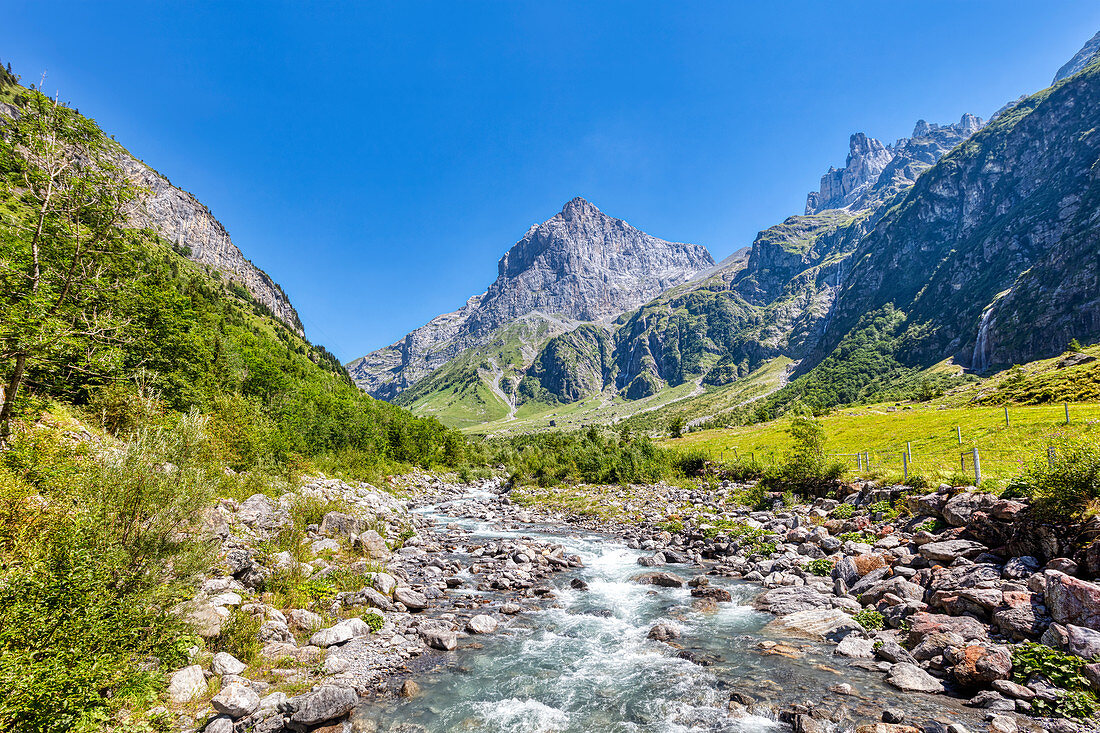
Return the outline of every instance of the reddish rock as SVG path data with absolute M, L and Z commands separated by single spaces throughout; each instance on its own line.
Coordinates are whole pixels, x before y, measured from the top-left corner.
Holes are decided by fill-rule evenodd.
M 910 617 L 909 646 L 917 645 L 924 637 L 933 632 L 953 632 L 966 640 L 979 640 L 989 638 L 985 625 L 976 619 L 968 616 L 953 617 L 942 614 L 935 614 L 923 612 L 917 612 Z
M 970 645 L 954 653 L 952 673 L 958 683 L 966 687 L 978 687 L 999 680 L 1010 679 L 1012 668 L 1012 657 L 1005 647 L 989 647 L 978 645 Z
M 1045 593 L 1046 605 L 1051 615 L 1056 622 L 1100 630 L 1100 585 L 1074 578 L 1057 571 L 1049 570 L 1044 573 L 1047 580 Z

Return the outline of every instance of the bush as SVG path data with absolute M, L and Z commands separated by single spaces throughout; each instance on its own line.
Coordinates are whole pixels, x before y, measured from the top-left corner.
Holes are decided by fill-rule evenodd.
M 1096 699 L 1082 670 L 1089 663 L 1082 658 L 1056 650 L 1042 644 L 1027 642 L 1013 650 L 1013 676 L 1016 681 L 1023 684 L 1033 675 L 1042 675 L 1057 687 L 1065 691 L 1055 704 L 1038 698 L 1032 702 L 1034 713 L 1044 716 L 1054 714 L 1069 718 L 1091 718 L 1099 707 Z
M 828 558 L 821 558 L 810 561 L 806 567 L 814 575 L 825 577 L 829 576 L 832 572 L 833 564 Z
M 829 516 L 832 518 L 841 519 L 848 519 L 852 517 L 855 511 L 854 505 L 846 503 L 841 503 L 831 511 Z
M 212 652 L 227 652 L 246 664 L 251 664 L 259 657 L 261 648 L 259 633 L 262 622 L 261 617 L 248 614 L 234 608 L 229 618 L 223 624 L 219 635 L 210 642 L 209 647 Z
M 181 419 L 175 429 L 141 433 L 115 453 L 74 461 L 72 456 L 61 456 L 55 473 L 39 459 L 16 488 L 4 489 L 5 507 L 14 513 L 42 505 L 33 534 L 5 533 L 0 584 L 0 730 L 62 731 L 100 728 L 121 707 L 141 709 L 154 703 L 165 685 L 165 673 L 186 662 L 186 648 L 193 643 L 183 625 L 169 610 L 190 595 L 192 577 L 208 563 L 208 548 L 195 539 L 194 525 L 213 495 L 214 486 L 204 458 L 203 420 L 193 415 Z M 2 455 L 9 473 L 22 461 L 20 447 Z M 29 475 L 42 498 L 26 496 Z
M 1034 510 L 1042 517 L 1053 520 L 1070 520 L 1082 515 L 1100 496 L 1100 444 L 1085 442 L 1063 444 L 1058 448 L 1056 459 L 1051 463 L 1044 458 L 1034 462 L 1008 487 L 1013 493 L 1031 498 Z
M 865 609 L 854 615 L 853 619 L 867 630 L 880 630 L 884 628 L 884 617 L 880 612 L 870 609 Z
M 807 492 L 816 493 L 833 485 L 842 478 L 847 468 L 842 462 L 828 460 L 824 451 L 825 433 L 820 421 L 812 417 L 798 416 L 792 419 L 788 429 L 794 444 L 782 463 L 769 473 L 765 480 L 771 485 L 788 485 Z

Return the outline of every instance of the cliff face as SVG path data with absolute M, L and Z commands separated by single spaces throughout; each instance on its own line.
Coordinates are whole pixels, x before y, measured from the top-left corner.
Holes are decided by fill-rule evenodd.
M 281 288 L 262 270 L 249 261 L 232 241 L 225 227 L 192 195 L 170 184 L 165 178 L 121 149 L 117 162 L 129 178 L 148 192 L 131 213 L 131 222 L 134 227 L 149 228 L 184 252 L 189 259 L 211 267 L 230 280 L 241 284 L 278 318 L 301 334 L 303 330 L 298 314 Z
M 687 281 L 694 273 L 715 264 L 705 247 L 661 240 L 603 213 L 584 199 L 574 198 L 556 216 L 531 228 L 498 262 L 498 277 L 485 292 L 470 299 L 461 310 L 439 316 L 398 342 L 350 363 L 347 369 L 358 384 L 374 396 L 391 399 L 466 350 L 484 343 L 496 330 L 533 312 L 566 326 L 606 319 L 638 306 L 671 287 Z

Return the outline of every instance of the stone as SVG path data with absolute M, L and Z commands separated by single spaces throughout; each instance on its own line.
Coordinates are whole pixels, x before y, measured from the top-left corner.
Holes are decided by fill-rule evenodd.
M 320 526 L 320 534 L 328 536 L 351 538 L 366 528 L 366 521 L 341 512 L 329 512 L 323 516 Z
M 454 650 L 457 646 L 457 635 L 454 631 L 440 627 L 432 626 L 433 627 L 421 628 L 419 631 L 420 636 L 429 647 L 442 651 L 449 651 Z
M 1051 625 L 1042 636 L 1041 641 L 1048 646 L 1065 651 L 1085 659 L 1100 657 L 1100 631 L 1069 624 L 1064 626 L 1056 623 Z
M 1081 580 L 1053 570 L 1044 571 L 1046 581 L 1045 602 L 1051 616 L 1057 623 L 1070 624 L 1095 630 L 1100 630 L 1100 585 Z
M 1007 679 L 999 679 L 992 682 L 991 687 L 998 692 L 1007 697 L 1027 701 L 1034 699 L 1035 693 L 1030 688 Z
M 891 666 L 886 680 L 888 684 L 904 691 L 930 693 L 942 693 L 945 689 L 943 683 L 935 678 L 919 667 L 910 663 L 899 663 Z
M 860 638 L 857 634 L 849 634 L 843 638 L 834 650 L 834 654 L 855 659 L 872 659 L 875 657 L 874 648 L 874 642 L 869 639 Z
M 316 631 L 323 626 L 323 619 L 319 614 L 303 609 L 295 609 L 287 612 L 287 618 L 289 627 L 296 630 L 306 632 L 311 632 Z
M 994 690 L 982 690 L 964 704 L 970 707 L 1002 711 L 1014 711 L 1016 706 L 1014 702 L 1004 697 Z
M 1012 670 L 1012 656 L 1006 647 L 991 647 L 979 645 L 970 645 L 954 654 L 955 662 L 952 668 L 952 674 L 957 682 L 964 687 L 972 687 L 983 686 L 997 680 L 1006 680 L 1010 678 Z
M 802 611 L 815 608 L 830 608 L 831 604 L 829 597 L 802 586 L 785 586 L 764 591 L 753 600 L 753 607 L 758 610 L 767 611 L 779 616 L 783 616 Z
M 285 692 L 273 692 L 261 698 L 260 702 L 259 711 L 275 711 L 285 704 L 288 698 Z
M 343 657 L 332 655 L 331 654 L 325 657 L 322 667 L 324 674 L 329 675 L 339 674 L 347 670 L 351 664 L 349 660 Z
M 862 628 L 851 616 L 837 609 L 809 609 L 774 619 L 766 625 L 765 630 L 775 633 L 818 641 L 829 639 L 838 639 Z
M 167 691 L 169 699 L 175 703 L 184 704 L 207 692 L 207 686 L 202 667 L 198 665 L 191 665 L 175 672 L 170 677 Z
M 344 643 L 352 639 L 354 635 L 350 627 L 343 624 L 338 624 L 332 627 L 318 631 L 311 636 L 308 644 L 319 647 L 325 648 Z
M 920 729 L 912 726 L 881 722 L 877 723 L 861 725 L 855 728 L 856 733 L 921 733 Z
M 663 587 L 678 588 L 685 586 L 683 580 L 679 577 L 671 573 L 663 572 L 649 572 L 636 576 L 633 580 L 640 584 L 649 584 Z
M 930 543 L 922 545 L 918 551 L 921 556 L 929 560 L 940 563 L 950 563 L 961 557 L 974 557 L 988 549 L 980 543 L 967 540 L 957 539 Z
M 727 589 L 710 586 L 695 587 L 690 591 L 691 597 L 700 598 L 711 599 L 717 602 L 732 602 L 732 594 Z
M 920 612 L 913 614 L 910 618 L 909 642 L 910 646 L 918 644 L 927 635 L 934 632 L 952 632 L 959 635 L 963 640 L 988 639 L 988 632 L 986 626 L 976 619 L 968 616 L 953 617 L 942 614 Z
M 216 675 L 239 675 L 246 669 L 247 665 L 225 652 L 219 652 L 214 655 L 210 670 Z
M 362 553 L 370 559 L 381 560 L 388 558 L 391 553 L 389 548 L 384 538 L 376 531 L 372 529 L 360 534 L 353 542 L 353 548 L 357 551 Z
M 304 729 L 345 716 L 357 705 L 359 698 L 353 689 L 331 685 L 322 687 L 315 691 L 290 699 L 287 704 L 295 710 L 289 719 L 292 726 L 299 729 Z
M 429 604 L 427 599 L 422 593 L 418 592 L 407 586 L 398 586 L 394 591 L 394 600 L 401 603 L 410 611 L 419 611 L 427 608 Z
M 234 733 L 234 727 L 233 718 L 226 715 L 218 715 L 209 721 L 203 729 L 204 733 Z
M 229 614 L 224 608 L 219 609 L 205 604 L 189 605 L 184 614 L 184 619 L 195 631 L 201 637 L 208 640 L 216 637 L 221 633 L 222 627 Z
M 990 494 L 974 492 L 962 492 L 947 501 L 942 510 L 942 517 L 950 525 L 954 527 L 961 527 L 966 526 L 974 512 L 990 508 L 997 502 L 997 498 Z
M 651 628 L 648 634 L 648 638 L 653 640 L 665 642 L 675 639 L 680 638 L 681 634 L 680 630 L 676 627 L 669 624 L 657 624 Z
M 473 634 L 486 634 L 494 632 L 498 625 L 496 620 L 490 616 L 483 614 L 479 614 L 474 616 L 467 622 L 466 631 Z
M 261 494 L 255 494 L 241 503 L 237 512 L 237 517 L 239 521 L 253 528 L 267 530 L 286 524 L 289 520 L 289 516 L 286 510 L 276 507 L 268 496 Z
M 260 704 L 260 696 L 250 687 L 243 684 L 231 684 L 218 692 L 211 700 L 211 704 L 217 712 L 231 717 L 235 719 L 250 715 L 258 709 Z
M 372 577 L 371 582 L 375 590 L 387 596 L 391 596 L 394 590 L 397 586 L 397 581 L 393 576 L 387 573 L 375 573 Z
M 420 692 L 420 686 L 413 679 L 407 679 L 403 682 L 399 692 L 399 697 L 408 698 L 416 697 Z

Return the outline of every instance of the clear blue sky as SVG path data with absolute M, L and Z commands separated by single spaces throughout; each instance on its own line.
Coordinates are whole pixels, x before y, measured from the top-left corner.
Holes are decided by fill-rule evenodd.
M 48 71 L 46 90 L 59 92 L 136 154 L 208 205 L 247 255 L 282 284 L 301 314 L 309 335 L 347 361 L 395 340 L 439 313 L 455 309 L 494 280 L 497 260 L 532 224 L 550 217 L 575 194 L 661 238 L 705 244 L 718 260 L 751 241 L 757 231 L 802 210 L 806 193 L 829 165 L 843 165 L 849 134 L 859 130 L 888 141 L 910 134 L 916 119 L 950 123 L 968 111 L 986 118 L 1006 101 L 1047 86 L 1056 69 L 1100 28 L 1100 5 L 1093 2 L 948 1 L 942 2 L 458 2 L 64 2 L 7 0 L 0 29 L 0 57 L 29 83 Z

